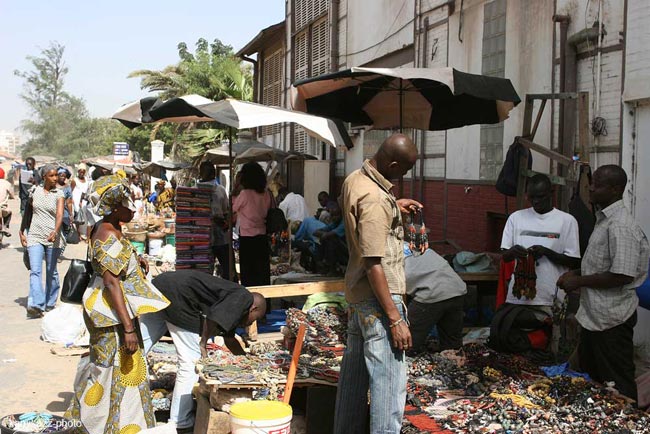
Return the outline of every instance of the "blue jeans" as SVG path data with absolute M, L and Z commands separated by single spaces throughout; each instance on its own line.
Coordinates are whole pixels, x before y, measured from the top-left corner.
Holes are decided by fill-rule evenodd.
M 30 287 L 27 305 L 44 311 L 47 306 L 51 308 L 55 306 L 57 301 L 60 287 L 57 266 L 58 259 L 62 252 L 61 248 L 48 247 L 40 244 L 27 247 L 29 256 L 30 268 Z M 43 259 L 45 259 L 46 267 L 46 277 L 45 290 L 43 290 L 42 276 L 43 272 Z
M 343 357 L 337 394 L 334 428 L 334 434 L 364 433 L 368 411 L 368 389 L 370 392 L 370 434 L 398 434 L 401 429 L 403 413 L 406 399 L 407 368 L 404 352 L 393 348 L 388 318 L 375 298 L 350 305 L 349 309 L 347 346 Z M 401 296 L 392 295 L 392 297 L 403 319 L 405 314 Z

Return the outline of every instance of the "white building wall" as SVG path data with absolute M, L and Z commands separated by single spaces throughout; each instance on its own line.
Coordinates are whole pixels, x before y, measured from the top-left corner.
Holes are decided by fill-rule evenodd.
M 522 134 L 524 116 L 525 98 L 527 94 L 552 92 L 551 81 L 553 55 L 552 51 L 553 31 L 553 0 L 537 0 L 533 1 L 508 1 L 506 16 L 506 54 L 505 77 L 510 79 L 522 100 L 521 104 L 511 111 L 509 119 L 504 122 L 503 155 L 505 159 L 508 148 L 513 142 L 515 137 Z M 551 140 L 551 106 L 547 104 L 534 140 L 539 144 L 550 148 Z M 533 153 L 533 170 L 548 173 L 549 169 L 549 159 L 538 153 Z M 537 100 L 533 114 L 534 120 L 541 102 Z
M 483 9 L 488 0 L 463 0 L 462 28 L 459 41 L 460 0 L 455 1 L 454 13 L 448 17 L 447 0 L 371 0 L 340 0 L 338 29 L 339 69 L 364 64 L 416 42 L 416 64 L 421 63 L 421 56 L 425 54 L 427 67 L 451 66 L 471 73 L 480 73 L 482 64 Z M 548 93 L 559 90 L 558 63 L 553 68 L 553 28 L 557 30 L 556 59 L 559 59 L 559 25 L 552 22 L 554 3 L 558 5 L 556 13 L 570 15 L 569 35 L 593 25 L 598 16 L 598 5 L 602 3 L 604 24 L 607 34 L 603 41 L 604 48 L 621 44 L 623 28 L 623 0 L 507 0 L 506 55 L 505 76 L 511 80 L 523 101 L 527 93 Z M 453 179 L 478 180 L 480 164 L 480 125 L 442 132 L 426 132 L 425 154 L 447 153 L 446 162 L 427 162 L 424 166 L 425 176 Z M 618 153 L 614 149 L 620 142 L 620 109 L 622 86 L 623 51 L 604 52 L 601 61 L 601 93 L 600 116 L 606 119 L 608 135 L 591 141 L 591 145 L 604 147 L 608 152 L 590 156 L 599 165 L 618 161 Z M 650 31 L 650 0 L 628 0 L 628 22 L 626 76 L 626 92 L 631 98 L 650 97 L 647 72 L 650 65 L 650 42 L 642 42 Z M 594 71 L 595 57 L 578 61 L 578 91 L 590 91 L 590 119 L 595 115 Z M 551 106 L 547 106 L 535 139 L 537 143 L 550 147 L 552 140 L 557 144 L 557 123 L 558 107 L 555 103 L 555 124 L 551 126 Z M 523 122 L 524 104 L 519 105 L 504 124 L 504 157 L 515 136 L 520 135 Z M 414 39 L 416 5 L 429 20 L 430 29 L 423 34 L 427 39 L 427 53 L 420 52 L 424 44 Z M 291 72 L 291 1 L 286 1 L 286 18 L 287 22 L 285 70 Z M 533 169 L 544 172 L 550 171 L 549 160 L 535 153 Z M 291 73 L 285 75 L 285 90 L 291 85 Z M 289 146 L 288 129 L 283 134 L 284 143 Z M 555 72 L 556 77 L 554 90 L 550 79 Z M 556 136 L 551 139 L 552 130 Z M 579 47 L 584 51 L 589 47 Z
M 345 44 L 341 44 L 340 48 L 345 56 L 344 62 L 348 67 L 359 66 L 393 52 L 413 43 L 414 27 L 414 8 L 415 0 L 353 0 L 340 5 L 341 9 L 346 6 L 347 17 L 345 21 L 346 33 Z
M 624 106 L 622 124 L 623 130 L 621 164 L 628 174 L 629 182 L 625 198 L 636 219 L 642 226 L 647 234 L 650 234 L 650 186 L 650 173 L 647 169 L 650 165 L 650 136 L 650 128 L 646 127 L 650 120 L 650 3 L 646 0 L 628 0 L 627 32 L 626 39 L 625 76 L 623 95 Z
M 461 2 L 457 2 L 455 13 L 449 17 L 449 29 L 448 48 L 449 58 L 448 65 L 465 72 L 480 74 L 482 67 L 482 52 L 483 6 L 484 1 L 480 0 L 464 1 L 462 29 L 461 33 L 462 43 L 459 39 L 460 14 L 459 9 Z M 447 166 L 446 177 L 450 179 L 479 179 L 480 155 L 480 126 L 476 125 L 447 131 L 447 155 L 446 162 Z
M 538 0 L 534 2 L 508 1 L 506 16 L 506 57 L 505 76 L 511 80 L 522 99 L 529 93 L 551 93 L 552 55 L 552 22 L 553 0 Z M 460 2 L 457 2 L 454 14 L 449 17 L 448 23 L 443 22 L 447 15 L 447 8 L 439 8 L 428 15 L 430 24 L 442 23 L 428 31 L 428 67 L 450 66 L 471 73 L 481 73 L 482 63 L 483 11 L 486 0 L 464 1 L 462 16 L 463 22 L 459 40 Z M 445 134 L 447 138 L 446 178 L 452 179 L 478 180 L 480 164 L 480 126 L 472 126 L 441 132 L 428 132 L 425 147 L 426 154 L 444 152 Z M 504 155 L 516 135 L 520 135 L 523 122 L 523 104 L 511 111 L 511 116 L 504 124 Z M 539 144 L 550 145 L 550 107 L 547 106 L 535 139 Z M 425 176 L 437 177 L 445 173 L 444 164 L 428 162 L 425 166 Z M 541 171 L 548 171 L 548 159 L 535 155 L 534 168 Z M 431 0 L 423 2 L 423 12 L 444 2 Z M 435 39 L 438 39 L 436 55 L 430 58 Z M 547 40 L 546 44 L 539 43 Z

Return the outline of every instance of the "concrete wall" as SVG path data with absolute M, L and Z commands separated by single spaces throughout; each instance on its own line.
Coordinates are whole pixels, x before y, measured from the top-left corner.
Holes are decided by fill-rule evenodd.
M 597 21 L 599 4 L 602 5 L 602 18 L 605 34 L 602 40 L 602 51 L 600 63 L 600 103 L 598 103 L 597 87 L 599 65 L 597 56 L 591 56 L 578 60 L 577 69 L 577 81 L 578 91 L 585 91 L 589 93 L 590 102 L 589 113 L 590 120 L 598 116 L 605 119 L 607 128 L 607 136 L 590 136 L 590 164 L 595 168 L 604 164 L 618 164 L 619 160 L 621 139 L 621 102 L 623 67 L 624 0 L 557 0 L 557 14 L 570 15 L 571 19 L 568 29 L 569 37 L 582 29 L 593 27 Z M 590 50 L 596 50 L 596 43 L 578 45 L 578 57 L 582 57 Z M 559 29 L 556 53 L 559 58 Z M 645 1 L 645 9 L 650 8 L 650 3 Z M 560 67 L 556 64 L 556 73 Z
M 625 65 L 625 78 L 623 94 L 623 100 L 624 106 L 622 124 L 623 129 L 621 162 L 628 175 L 629 181 L 625 199 L 636 219 L 648 234 L 650 233 L 650 187 L 650 176 L 647 169 L 650 164 L 650 155 L 647 151 L 650 147 L 650 132 L 647 126 L 650 119 L 650 7 L 647 0 L 628 0 L 627 31 Z
M 341 63 L 347 64 L 347 67 L 359 66 L 393 52 L 413 43 L 414 0 L 351 0 L 341 4 L 340 9 L 346 11 L 345 28 L 346 36 L 345 41 L 341 41 L 340 48 L 342 56 Z

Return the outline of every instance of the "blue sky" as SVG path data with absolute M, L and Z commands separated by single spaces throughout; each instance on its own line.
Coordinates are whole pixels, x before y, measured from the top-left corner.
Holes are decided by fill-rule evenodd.
M 22 92 L 22 80 L 14 75 L 13 70 L 28 70 L 31 64 L 24 58 L 29 55 L 35 56 L 52 41 L 57 41 L 66 47 L 64 58 L 70 70 L 65 85 L 66 91 L 85 100 L 91 115 L 98 117 L 107 117 L 121 105 L 147 95 L 139 88 L 139 79 L 128 79 L 127 74 L 138 69 L 160 69 L 178 60 L 176 45 L 183 40 L 191 49 L 198 38 L 203 37 L 209 41 L 218 38 L 238 50 L 264 28 L 284 19 L 284 0 L 216 0 L 208 1 L 186 0 L 179 1 L 163 0 L 152 2 L 116 0 L 108 1 L 96 0 L 0 0 L 0 101 L 0 130 L 14 130 L 30 113 L 18 95 Z

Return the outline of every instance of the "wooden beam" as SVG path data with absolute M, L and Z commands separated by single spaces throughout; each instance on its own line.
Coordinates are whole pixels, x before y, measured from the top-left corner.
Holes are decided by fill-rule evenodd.
M 545 98 L 542 102 L 537 115 L 532 131 L 530 134 L 530 140 L 533 141 L 536 134 L 538 128 L 544 111 L 547 100 Z
M 266 298 L 277 298 L 297 296 L 308 295 L 321 292 L 343 292 L 345 289 L 345 280 L 331 280 L 329 281 L 322 281 L 280 285 L 254 286 L 246 288 L 252 292 L 257 292 L 261 294 Z
M 577 93 L 571 92 L 560 92 L 562 93 L 557 93 L 535 94 L 527 94 L 526 99 L 534 100 L 539 99 L 539 100 L 552 99 L 575 99 L 578 97 Z
M 542 154 L 555 161 L 561 164 L 566 166 L 570 166 L 574 163 L 572 158 L 563 155 L 531 141 L 521 137 L 517 137 L 518 142 L 527 148 L 535 151 Z
M 525 102 L 524 115 L 524 119 L 522 129 L 522 136 L 529 137 L 531 132 L 532 120 L 534 105 L 534 100 L 527 97 Z

